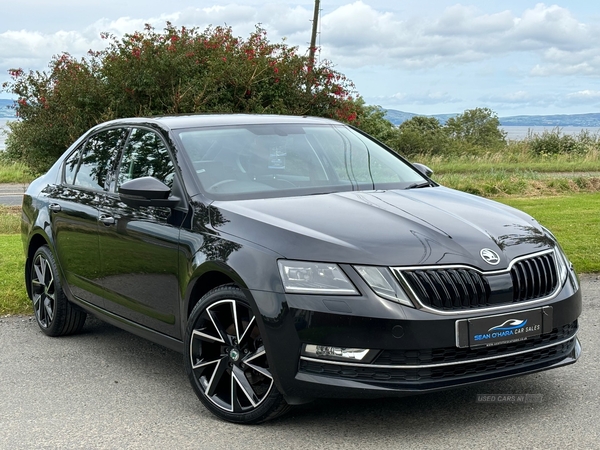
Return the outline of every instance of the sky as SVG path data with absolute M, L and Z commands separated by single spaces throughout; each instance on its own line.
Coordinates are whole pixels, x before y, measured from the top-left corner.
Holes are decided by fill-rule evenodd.
M 525 114 L 543 115 L 600 112 L 600 3 L 590 0 L 559 0 L 555 3 L 538 3 L 534 1 L 442 0 L 357 0 L 322 0 L 319 27 L 319 59 L 331 61 L 336 69 L 351 79 L 366 103 L 419 114 L 459 113 L 476 107 L 489 107 L 501 117 Z M 183 0 L 0 0 L 0 84 L 9 80 L 8 69 L 45 70 L 52 56 L 64 52 L 83 57 L 90 49 L 99 50 L 107 43 L 99 37 L 102 31 L 118 36 L 142 29 L 146 22 L 161 30 L 169 20 L 174 26 L 199 27 L 229 25 L 237 36 L 247 37 L 258 22 L 266 29 L 272 43 L 283 40 L 305 52 L 309 44 L 314 4 L 313 0 L 270 1 L 242 0 L 235 2 L 208 0 L 191 1 Z M 0 92 L 0 98 L 10 98 L 10 93 Z

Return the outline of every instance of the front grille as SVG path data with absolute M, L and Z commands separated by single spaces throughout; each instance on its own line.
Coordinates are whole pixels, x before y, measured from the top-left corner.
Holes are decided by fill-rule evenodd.
M 421 301 L 427 306 L 440 309 L 457 309 L 478 307 L 487 305 L 490 294 L 490 288 L 484 277 L 473 269 L 430 269 L 428 270 L 408 270 L 402 271 L 406 281 Z
M 542 255 L 522 260 L 514 264 L 511 269 L 511 276 L 513 284 L 513 292 L 514 302 L 526 301 L 544 297 L 550 295 L 556 288 L 558 284 L 558 277 L 556 265 L 553 252 Z
M 565 325 L 558 329 L 555 329 L 550 333 L 526 340 L 517 342 L 489 347 L 483 347 L 474 349 L 451 347 L 430 349 L 412 350 L 384 350 L 380 354 L 372 363 L 376 365 L 421 365 L 447 363 L 463 363 L 478 358 L 501 357 L 509 354 L 545 346 L 554 342 L 562 341 L 575 335 L 578 328 L 578 324 L 575 320 L 573 323 Z
M 350 366 L 301 359 L 299 368 L 302 372 L 358 381 L 381 382 L 397 382 L 407 384 L 419 384 L 446 380 L 450 385 L 452 379 L 460 380 L 472 376 L 490 374 L 506 370 L 522 368 L 526 369 L 528 365 L 550 362 L 557 359 L 567 357 L 574 347 L 575 343 L 574 337 L 566 341 L 560 341 L 555 345 L 537 350 L 533 349 L 525 353 L 500 355 L 496 358 L 487 360 L 469 361 L 462 363 L 437 367 L 408 368 L 394 367 L 375 367 L 369 364 L 360 365 L 356 364 Z
M 559 278 L 554 252 L 547 252 L 516 261 L 509 270 L 489 274 L 465 267 L 415 268 L 394 268 L 393 270 L 397 277 L 406 283 L 418 301 L 424 306 L 445 311 L 475 309 L 541 299 L 552 294 L 558 288 Z

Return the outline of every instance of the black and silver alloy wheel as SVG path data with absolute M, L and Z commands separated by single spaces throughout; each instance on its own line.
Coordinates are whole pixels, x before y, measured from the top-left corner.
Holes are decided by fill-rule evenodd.
M 35 315 L 39 325 L 42 328 L 48 328 L 51 324 L 54 318 L 54 313 L 56 305 L 56 295 L 54 277 L 50 264 L 44 252 L 38 252 L 33 259 L 31 280 L 32 290 L 32 298 Z
M 76 306 L 70 303 L 63 292 L 56 263 L 53 254 L 47 246 L 42 246 L 37 250 L 32 259 L 29 273 L 31 298 L 37 323 L 42 331 L 49 336 L 62 336 L 77 333 L 82 329 L 86 318 L 86 313 Z
M 186 369 L 198 397 L 214 414 L 226 420 L 241 423 L 258 423 L 272 418 L 287 410 L 287 405 L 275 387 L 256 318 L 241 290 L 233 286 L 224 286 L 211 291 L 201 299 L 192 312 L 186 334 L 187 352 L 185 359 Z

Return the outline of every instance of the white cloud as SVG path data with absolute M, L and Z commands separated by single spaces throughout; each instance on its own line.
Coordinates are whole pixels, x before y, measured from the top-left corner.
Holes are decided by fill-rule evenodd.
M 550 73 L 560 61 L 550 66 L 547 61 L 553 52 L 590 52 L 594 58 L 600 57 L 600 50 L 595 43 L 600 35 L 600 30 L 579 21 L 566 9 L 558 6 L 547 6 L 541 3 L 524 11 L 520 17 L 509 11 L 503 11 L 492 14 L 483 13 L 474 7 L 455 5 L 444 10 L 437 18 L 423 17 L 407 21 L 396 14 L 378 11 L 360 1 L 339 8 L 323 17 L 323 50 L 325 55 L 353 68 L 371 64 L 376 64 L 406 68 L 429 68 L 437 66 L 449 66 L 488 60 L 499 56 L 524 52 L 530 53 L 529 60 L 530 68 L 534 67 L 536 62 L 541 66 L 532 73 L 539 75 Z M 590 74 L 589 67 L 576 64 L 567 70 L 573 73 Z
M 430 105 L 442 103 L 457 103 L 461 101 L 460 99 L 454 97 L 447 92 L 439 91 L 425 91 L 427 92 L 415 93 L 408 93 L 400 92 L 391 96 L 390 100 L 400 103 L 410 105 Z
M 447 36 L 466 36 L 487 35 L 506 32 L 510 30 L 514 25 L 515 19 L 513 15 L 510 11 L 503 11 L 499 13 L 491 14 L 482 14 L 474 6 L 465 6 L 458 4 L 448 8 L 444 11 L 439 19 L 435 21 L 431 27 L 426 27 L 426 33 Z
M 572 92 L 566 95 L 565 102 L 569 104 L 573 104 L 596 105 L 600 105 L 600 91 L 587 89 L 579 91 L 575 92 Z
M 386 44 L 395 44 L 404 34 L 402 22 L 395 20 L 391 13 L 377 11 L 361 1 L 345 5 L 322 17 L 323 37 L 328 44 L 341 48 L 365 49 L 374 46 L 379 47 Z
M 584 91 L 580 91 L 568 94 L 569 99 L 570 98 L 586 98 L 591 99 L 600 100 L 600 91 L 594 90 L 582 90 Z
M 544 93 L 532 92 L 521 90 L 500 94 L 484 95 L 479 98 L 479 102 L 491 105 L 495 108 L 515 110 L 534 107 L 539 108 L 545 108 L 560 103 L 560 96 L 555 93 Z
M 86 28 L 86 35 L 90 37 L 99 37 L 100 33 L 105 32 L 111 33 L 117 36 L 121 36 L 127 33 L 131 33 L 137 30 L 142 30 L 146 24 L 149 24 L 160 29 L 164 27 L 167 21 L 176 23 L 180 17 L 180 13 L 174 13 L 172 14 L 166 14 L 155 17 L 145 18 L 139 18 L 121 17 L 115 20 L 101 19 Z
M 301 42 L 310 40 L 309 32 L 313 15 L 311 11 L 301 6 L 290 7 L 284 4 L 267 4 L 260 9 L 260 16 L 264 24 L 268 26 L 269 30 L 272 30 L 282 37 L 298 36 Z M 266 20 L 263 18 L 269 18 Z
M 500 95 L 495 95 L 485 96 L 481 97 L 481 99 L 488 102 L 503 103 L 520 103 L 531 100 L 532 96 L 529 92 L 520 90 L 521 91 L 512 92 Z
M 545 47 L 554 47 L 565 50 L 576 50 L 584 46 L 594 45 L 589 40 L 591 36 L 591 31 L 587 25 L 579 22 L 572 15 L 568 9 L 555 5 L 547 6 L 542 3 L 538 3 L 534 8 L 526 10 L 521 18 L 515 20 L 514 38 L 518 39 L 524 42 L 534 42 Z
M 590 107 L 591 106 L 600 106 L 600 90 L 587 89 L 574 92 L 553 92 L 547 93 L 519 91 L 496 95 L 482 96 L 479 101 L 488 104 L 492 104 L 497 108 L 504 110 L 522 111 L 529 108 L 548 109 L 561 109 L 568 108 L 574 105 Z
M 5 71 L 11 68 L 19 68 L 38 70 L 45 69 L 52 56 L 63 52 L 67 52 L 77 56 L 82 56 L 92 47 L 98 49 L 106 45 L 100 40 L 99 33 L 94 37 L 88 36 L 84 33 L 73 31 L 60 31 L 50 34 L 21 30 L 19 31 L 7 31 L 0 34 L 0 70 Z
M 322 32 L 320 38 L 323 56 L 339 65 L 350 67 L 361 67 L 372 64 L 403 68 L 429 68 L 437 66 L 450 66 L 487 60 L 498 56 L 519 52 L 530 52 L 529 65 L 531 75 L 544 76 L 561 71 L 567 74 L 593 74 L 600 69 L 600 49 L 594 44 L 600 36 L 600 30 L 577 20 L 566 8 L 539 3 L 518 16 L 507 10 L 490 14 L 482 12 L 473 6 L 454 5 L 444 10 L 436 17 L 406 18 L 397 13 L 378 10 L 360 0 L 336 8 L 321 18 Z M 211 25 L 232 25 L 236 34 L 246 35 L 254 29 L 255 24 L 260 23 L 269 31 L 271 39 L 278 40 L 286 36 L 291 44 L 307 46 L 312 12 L 304 7 L 270 3 L 260 6 L 233 4 L 184 9 L 178 12 L 151 17 L 122 17 L 115 20 L 101 19 L 80 31 L 72 30 L 46 34 L 33 31 L 6 31 L 0 35 L 0 61 L 21 56 L 31 60 L 31 56 L 47 59 L 53 54 L 65 51 L 82 54 L 90 48 L 102 45 L 98 40 L 99 32 L 106 31 L 118 35 L 142 29 L 147 22 L 159 29 L 169 20 L 175 25 L 195 25 L 201 28 Z

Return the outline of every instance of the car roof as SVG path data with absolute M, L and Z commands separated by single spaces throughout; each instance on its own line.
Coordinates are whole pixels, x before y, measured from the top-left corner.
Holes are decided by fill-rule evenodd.
M 340 123 L 333 120 L 323 118 L 304 116 L 275 115 L 257 114 L 195 114 L 193 115 L 182 115 L 128 118 L 114 120 L 101 124 L 100 127 L 117 125 L 121 124 L 125 125 L 142 124 L 155 124 L 172 130 L 189 128 L 238 125 L 283 124 L 299 124 L 322 125 L 327 124 L 331 125 Z

